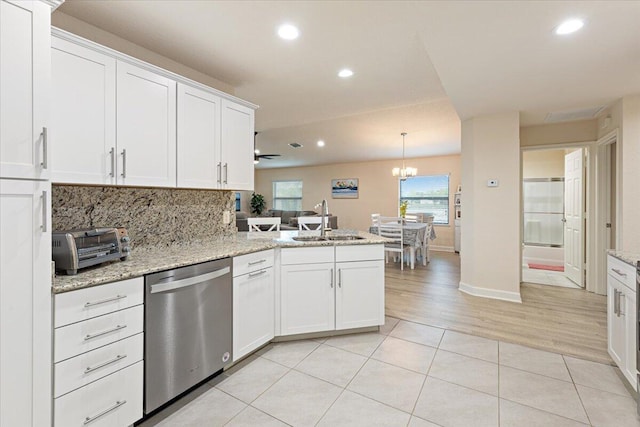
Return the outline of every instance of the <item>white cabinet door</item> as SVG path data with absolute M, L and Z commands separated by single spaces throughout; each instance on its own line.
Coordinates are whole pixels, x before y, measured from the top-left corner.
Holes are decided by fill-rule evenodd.
M 49 179 L 48 150 L 46 138 L 47 117 L 49 97 L 48 91 L 50 80 L 50 7 L 40 1 L 10 1 L 0 0 L 0 178 Z
M 54 131 L 51 136 L 52 143 L 55 148 L 52 153 L 52 181 L 63 183 L 92 184 L 116 184 L 116 60 L 111 57 L 53 36 L 51 53 L 52 67 L 52 93 L 51 126 Z
M 636 293 L 625 287 L 622 291 L 621 302 L 621 316 L 624 323 L 624 336 L 625 347 L 624 364 L 620 366 L 621 370 L 632 386 L 636 391 L 637 387 L 636 358 L 637 322 L 636 299 Z
M 233 279 L 233 360 L 236 361 L 271 340 L 274 336 L 274 274 L 273 267 L 264 269 L 242 275 Z
M 336 291 L 336 330 L 355 328 L 380 325 L 384 324 L 384 260 L 376 261 L 346 262 L 336 263 L 337 286 Z
M 0 180 L 0 292 L 0 323 L 2 330 L 0 339 L 0 426 L 50 426 L 51 402 L 51 245 L 50 224 L 50 186 L 49 182 L 10 180 Z
M 117 137 L 119 166 L 118 173 L 118 183 L 126 185 L 176 187 L 176 82 L 152 72 L 121 61 L 117 61 Z
M 281 300 L 280 308 L 281 312 L 281 335 L 288 335 L 312 332 L 332 330 L 335 328 L 334 306 L 334 288 L 335 284 L 333 263 L 319 264 L 282 265 L 281 270 L 280 296 Z
M 221 183 L 222 168 L 220 158 L 220 129 L 221 101 L 220 97 L 178 82 L 177 109 L 177 187 L 216 189 Z
M 222 172 L 223 188 L 238 190 L 254 190 L 254 165 L 253 161 L 254 147 L 254 110 L 223 98 L 222 103 Z

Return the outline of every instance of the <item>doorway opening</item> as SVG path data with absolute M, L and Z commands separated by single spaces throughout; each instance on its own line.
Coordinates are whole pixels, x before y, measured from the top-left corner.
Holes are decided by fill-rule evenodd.
M 550 284 L 560 286 L 567 281 L 557 278 L 562 275 L 577 287 L 602 295 L 606 295 L 606 265 L 607 249 L 614 247 L 619 240 L 618 224 L 620 215 L 618 191 L 620 187 L 620 173 L 618 167 L 621 153 L 617 148 L 618 130 L 613 130 L 596 141 L 522 147 L 522 197 L 521 206 L 522 282 Z M 525 201 L 526 195 L 525 183 L 528 178 L 547 178 L 564 178 L 562 197 L 562 218 L 557 215 L 560 197 L 560 189 L 538 184 L 535 188 L 533 201 Z M 544 274 L 532 273 L 531 263 L 555 267 L 556 272 L 541 270 Z M 545 229 L 543 220 L 535 215 L 525 215 L 526 212 L 537 214 L 541 204 L 546 203 L 544 216 L 549 224 Z M 552 238 L 558 239 L 558 217 L 561 224 L 562 245 L 555 244 Z M 540 192 L 549 200 L 541 198 Z
M 523 254 L 522 273 L 522 282 L 574 288 L 583 288 L 585 283 L 581 258 L 585 239 L 584 232 L 585 182 L 586 170 L 584 147 L 571 147 L 524 151 L 522 163 L 522 193 L 523 197 L 522 222 L 523 226 L 522 241 Z

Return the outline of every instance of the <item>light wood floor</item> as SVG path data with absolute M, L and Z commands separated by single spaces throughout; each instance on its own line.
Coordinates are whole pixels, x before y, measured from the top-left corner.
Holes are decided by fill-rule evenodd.
M 607 352 L 606 297 L 587 292 L 582 290 L 531 284 L 521 284 L 522 304 L 471 296 L 459 291 L 460 271 L 459 254 L 432 251 L 432 260 L 426 267 L 419 265 L 413 270 L 407 269 L 401 271 L 398 263 L 389 262 L 386 266 L 386 315 L 397 318 L 532 347 L 604 363 L 613 363 Z

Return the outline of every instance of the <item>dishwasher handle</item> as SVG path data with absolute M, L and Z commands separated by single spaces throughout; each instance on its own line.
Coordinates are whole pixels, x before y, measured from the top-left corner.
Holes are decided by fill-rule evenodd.
M 207 273 L 196 276 L 160 284 L 151 285 L 150 290 L 152 294 L 183 288 L 195 285 L 223 276 L 230 273 L 230 268 L 229 266 Z

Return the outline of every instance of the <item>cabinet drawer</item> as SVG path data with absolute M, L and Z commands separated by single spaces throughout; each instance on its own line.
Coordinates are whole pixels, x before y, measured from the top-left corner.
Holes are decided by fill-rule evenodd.
M 269 267 L 273 266 L 274 262 L 274 249 L 262 251 L 239 256 L 233 257 L 233 277 L 235 277 Z
M 362 245 L 340 246 L 336 246 L 335 253 L 336 262 L 366 261 L 371 260 L 380 260 L 384 259 L 384 245 L 378 244 L 376 245 Z
M 631 291 L 636 292 L 636 271 L 634 267 L 610 255 L 608 257 L 607 270 L 608 274 L 615 278 L 631 290 Z
M 54 400 L 54 427 L 82 426 L 87 425 L 97 427 L 128 426 L 143 417 L 143 362 L 141 361 L 135 364 L 76 390 Z
M 55 364 L 55 390 L 54 397 L 58 397 L 113 373 L 123 368 L 143 360 L 143 333 L 133 336 L 96 349 Z
M 316 247 L 283 248 L 281 252 L 281 265 L 288 265 L 318 263 L 334 263 L 334 246 L 318 246 Z
M 112 313 L 81 322 L 55 329 L 54 335 L 55 339 L 54 362 L 58 362 L 139 333 L 143 331 L 143 305 L 134 307 Z
M 143 277 L 139 277 L 108 284 L 55 295 L 55 314 L 54 327 L 59 327 L 138 305 L 143 304 L 144 292 L 144 284 Z

